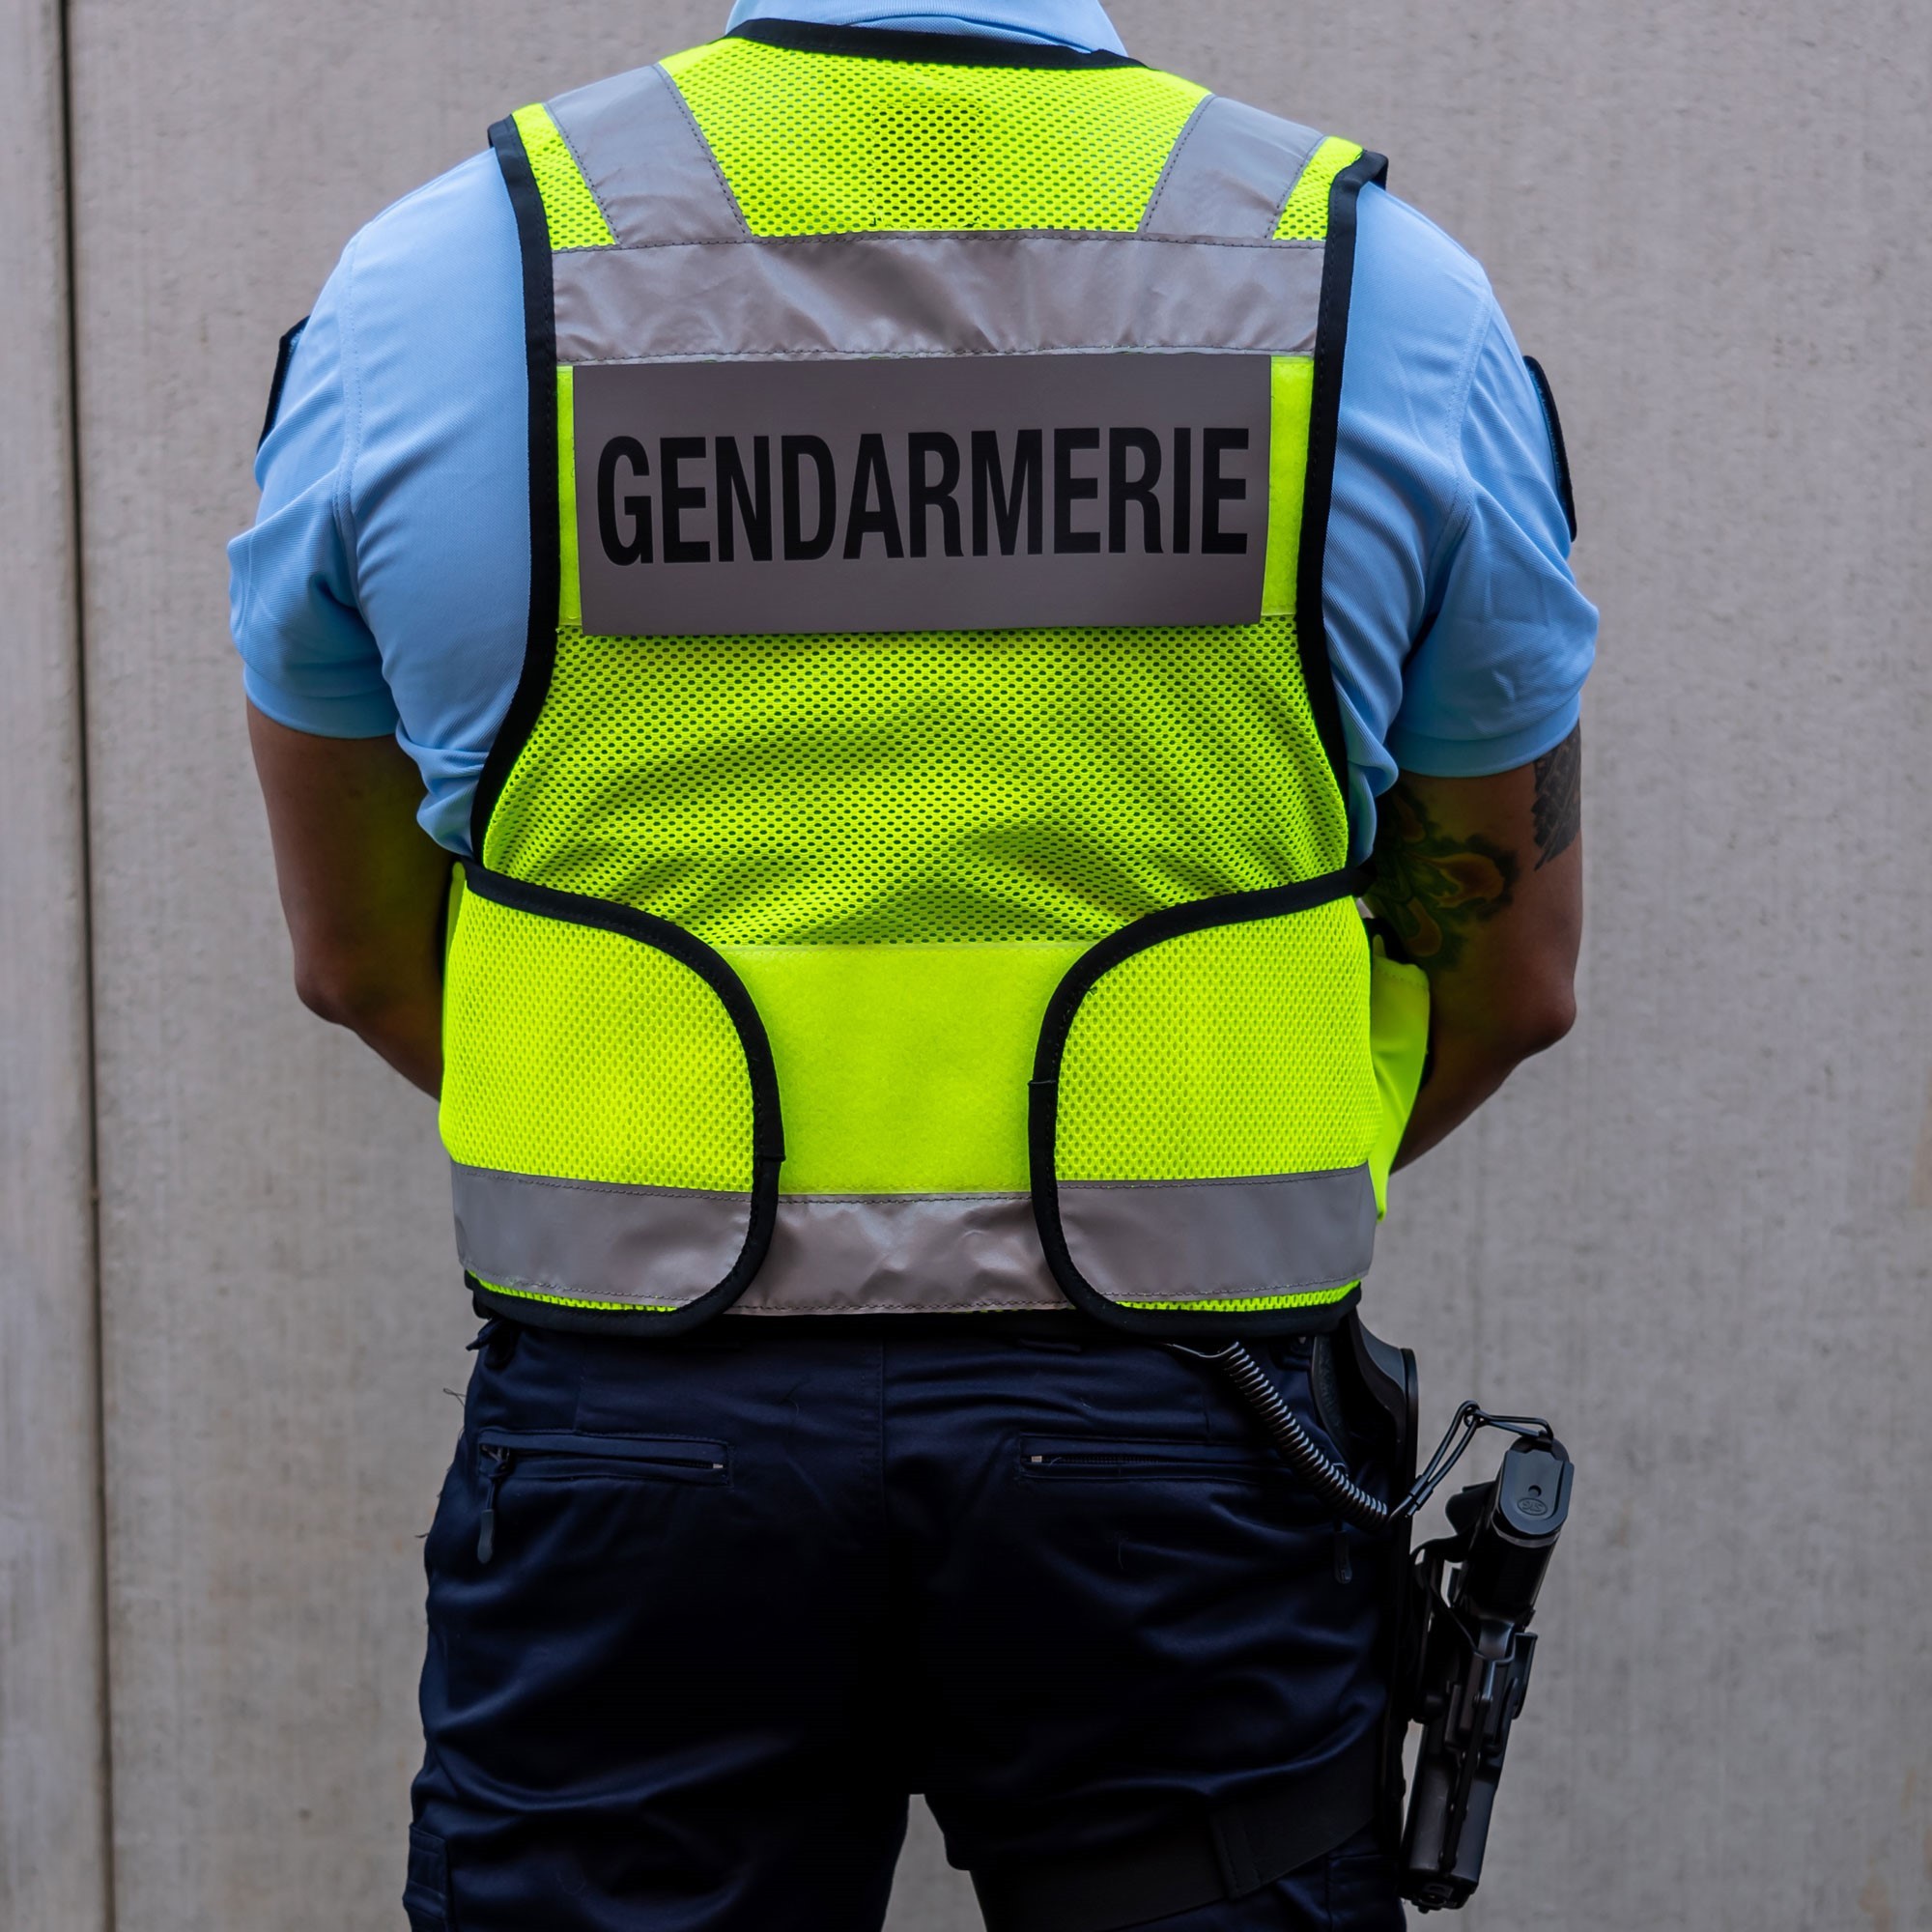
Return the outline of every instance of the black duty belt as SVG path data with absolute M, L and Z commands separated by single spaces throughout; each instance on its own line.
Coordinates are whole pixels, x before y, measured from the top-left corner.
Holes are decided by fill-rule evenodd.
M 1241 1898 L 1313 1861 L 1356 1834 L 1375 1815 L 1378 1774 L 1378 1734 L 1372 1732 L 1325 1766 L 1275 1780 L 1244 1798 L 1208 1809 L 1161 1831 L 1146 1833 L 1108 1852 L 1028 1861 L 971 1873 L 987 1932 L 1114 1932 L 1221 1901 Z

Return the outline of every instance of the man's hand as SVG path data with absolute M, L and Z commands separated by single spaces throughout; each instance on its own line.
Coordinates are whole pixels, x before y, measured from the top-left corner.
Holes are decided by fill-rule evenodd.
M 1396 1161 L 1400 1167 L 1435 1146 L 1498 1089 L 1516 1065 L 1560 1040 L 1575 1020 L 1574 978 L 1581 932 L 1580 732 L 1533 763 L 1488 779 L 1442 779 L 1404 773 L 1380 805 L 1372 905 L 1393 927 L 1432 982 L 1432 1062 Z
M 251 745 L 267 807 L 282 904 L 294 947 L 296 991 L 312 1011 L 352 1030 L 414 1084 L 434 1095 L 440 1090 L 441 925 L 452 857 L 420 831 L 415 813 L 424 792 L 415 765 L 392 739 L 329 739 L 282 727 L 250 706 L 248 716 Z

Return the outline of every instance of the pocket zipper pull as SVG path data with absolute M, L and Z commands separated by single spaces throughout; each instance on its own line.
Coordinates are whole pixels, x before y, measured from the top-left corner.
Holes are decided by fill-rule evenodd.
M 489 1464 L 486 1474 L 484 1499 L 480 1520 L 476 1551 L 478 1563 L 488 1565 L 494 1558 L 497 1496 L 498 1488 L 508 1472 L 511 1461 L 510 1452 L 499 1445 L 485 1444 L 480 1453 Z
M 1347 1536 L 1347 1526 L 1339 1520 L 1334 1524 L 1332 1551 L 1335 1580 L 1345 1585 L 1352 1580 L 1352 1563 Z

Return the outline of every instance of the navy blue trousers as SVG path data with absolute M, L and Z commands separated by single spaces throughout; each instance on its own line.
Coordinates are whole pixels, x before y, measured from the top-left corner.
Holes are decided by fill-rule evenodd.
M 427 1544 L 429 1642 L 421 1694 L 427 1758 L 415 1785 L 407 1905 L 419 1932 L 877 1932 L 913 1792 L 925 1793 L 954 1863 L 968 1868 L 1111 1847 L 1290 1771 L 1321 1767 L 1378 1723 L 1385 1700 L 1375 1659 L 1383 1582 L 1375 1547 L 1337 1526 L 1271 1460 L 1247 1414 L 1208 1370 L 1144 1343 L 1094 1336 L 1080 1343 L 943 1333 L 862 1337 L 730 1317 L 681 1345 L 657 1347 L 490 1323 L 482 1335 L 458 1448 Z M 1367 1833 L 1257 1893 L 1160 1919 L 1160 1932 L 1387 1931 L 1404 1923 L 1387 1869 Z M 1310 1398 L 1305 1353 L 1274 1350 L 1274 1374 L 1316 1439 L 1336 1450 Z

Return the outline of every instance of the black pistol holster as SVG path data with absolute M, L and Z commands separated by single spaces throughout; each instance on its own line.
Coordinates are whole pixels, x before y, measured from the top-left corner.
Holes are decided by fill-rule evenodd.
M 1379 1494 L 1320 1447 L 1244 1344 L 1211 1350 L 1169 1343 L 1175 1352 L 1216 1367 L 1245 1400 L 1291 1471 L 1347 1520 L 1372 1535 L 1388 1580 L 1379 1662 L 1391 1690 L 1380 1726 L 1319 1773 L 1287 1774 L 1242 1800 L 1142 1836 L 1129 1848 L 972 1874 L 988 1932 L 1115 1932 L 1224 1899 L 1239 1898 L 1305 1865 L 1373 1823 L 1405 1896 L 1424 1911 L 1463 1904 L 1476 1888 L 1509 1730 L 1521 1707 L 1536 1640 L 1525 1629 L 1568 1508 L 1573 1466 L 1548 1424 L 1536 1418 L 1494 1415 L 1466 1401 L 1419 1474 L 1419 1380 L 1414 1353 L 1373 1337 L 1352 1311 L 1338 1327 L 1309 1341 L 1310 1394 L 1324 1430 L 1337 1444 L 1374 1444 L 1373 1462 L 1389 1493 Z M 1517 1436 L 1492 1480 L 1463 1490 L 1448 1505 L 1452 1534 L 1412 1550 L 1413 1519 L 1483 1427 L 1501 1428 Z M 1405 1745 L 1411 1722 L 1423 1727 L 1406 1821 Z M 1349 1560 L 1338 1527 L 1337 1564 Z

